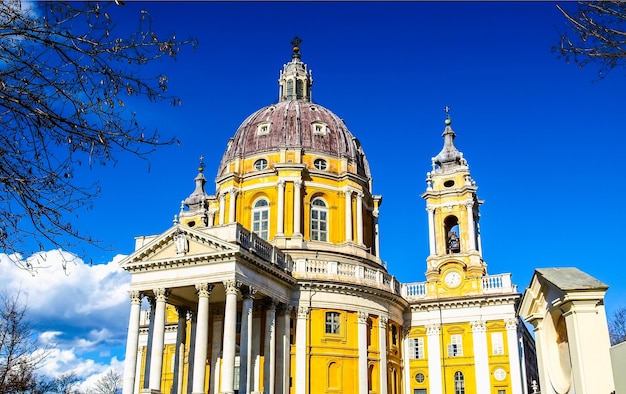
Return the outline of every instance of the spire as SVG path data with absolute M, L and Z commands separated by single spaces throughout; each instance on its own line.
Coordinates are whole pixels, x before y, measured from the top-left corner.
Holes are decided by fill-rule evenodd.
M 279 97 L 279 101 L 300 100 L 311 102 L 311 88 L 313 81 L 311 73 L 306 64 L 301 61 L 301 56 L 300 45 L 302 41 L 297 35 L 291 42 L 292 48 L 292 58 L 290 62 L 284 65 L 278 80 L 280 90 Z
M 446 113 L 445 125 L 446 125 L 445 129 L 442 135 L 444 139 L 444 145 L 442 149 L 432 160 L 434 165 L 438 165 L 442 167 L 449 167 L 455 164 L 458 165 L 467 165 L 462 153 L 454 146 L 454 140 L 456 135 L 451 127 L 452 121 L 449 114 L 450 109 L 447 105 L 444 109 Z
M 207 195 L 204 188 L 206 183 L 206 180 L 203 174 L 204 167 L 203 156 L 200 156 L 200 161 L 198 170 L 198 174 L 195 178 L 195 189 L 191 195 L 184 200 L 181 209 L 181 216 L 188 216 L 200 214 L 202 215 L 206 212 L 207 206 L 206 200 L 208 196 Z M 184 211 L 185 206 L 189 210 Z

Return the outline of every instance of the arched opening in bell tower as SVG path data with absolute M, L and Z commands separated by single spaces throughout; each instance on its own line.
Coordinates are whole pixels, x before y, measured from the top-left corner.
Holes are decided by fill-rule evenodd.
M 444 223 L 446 242 L 446 250 L 447 254 L 456 253 L 460 253 L 460 231 L 457 216 L 452 215 L 445 218 Z

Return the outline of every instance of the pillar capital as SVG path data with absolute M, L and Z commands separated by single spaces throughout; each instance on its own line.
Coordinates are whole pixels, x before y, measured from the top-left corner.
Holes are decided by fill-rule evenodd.
M 131 302 L 131 304 L 141 304 L 144 294 L 140 291 L 132 290 L 128 292 Z
M 299 179 L 295 180 L 294 181 L 294 187 L 299 189 L 302 188 L 303 184 L 303 181 Z
M 309 312 L 309 308 L 304 306 L 299 306 L 297 312 L 297 318 L 300 319 L 305 319 L 307 316 Z
M 157 302 L 166 302 L 170 294 L 170 293 L 169 289 L 161 288 L 156 288 L 158 289 L 153 289 L 154 297 Z
M 368 319 L 369 315 L 367 312 L 359 311 L 358 314 L 358 323 L 361 324 L 366 324 Z
M 506 328 L 508 330 L 516 330 L 518 325 L 518 320 L 515 318 L 512 318 L 505 320 Z
M 280 188 L 284 188 L 286 184 L 286 181 L 283 179 L 279 179 L 277 182 L 277 186 Z
M 272 298 L 269 297 L 264 300 L 264 304 L 266 308 L 266 310 L 274 310 L 275 312 L 278 302 Z
M 241 282 L 234 279 L 229 280 L 223 281 L 223 286 L 224 284 L 226 294 L 237 294 L 242 284 Z
M 472 332 L 475 333 L 482 333 L 486 332 L 486 325 L 484 321 L 480 320 L 475 320 L 477 321 L 472 321 L 471 324 Z
M 247 286 L 241 289 L 242 296 L 244 300 L 249 299 L 254 299 L 255 294 L 257 293 L 257 289 L 254 288 L 250 286 Z
M 435 335 L 439 335 L 441 327 L 439 324 L 432 324 L 426 326 L 427 334 L 428 336 Z
M 384 316 L 380 316 L 379 321 L 379 327 L 383 329 L 386 329 L 388 321 L 388 317 Z
M 204 297 L 208 298 L 210 295 L 214 287 L 214 285 L 206 283 L 201 283 L 195 285 L 198 297 Z

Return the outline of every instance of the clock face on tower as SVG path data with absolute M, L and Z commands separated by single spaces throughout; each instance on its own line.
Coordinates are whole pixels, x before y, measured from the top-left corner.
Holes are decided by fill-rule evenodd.
M 444 281 L 447 286 L 451 288 L 455 288 L 459 286 L 461 283 L 461 274 L 456 271 L 452 271 L 445 275 Z

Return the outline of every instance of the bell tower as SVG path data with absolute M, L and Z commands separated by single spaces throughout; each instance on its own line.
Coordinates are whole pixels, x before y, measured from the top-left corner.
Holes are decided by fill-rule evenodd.
M 471 177 L 468 164 L 462 153 L 454 146 L 455 133 L 452 128 L 452 121 L 449 115 L 449 107 L 446 107 L 445 129 L 443 133 L 444 144 L 442 149 L 432 160 L 432 170 L 427 173 L 427 190 L 420 196 L 426 200 L 426 209 L 428 213 L 429 233 L 429 253 L 426 277 L 431 287 L 441 286 L 445 292 L 464 294 L 476 292 L 480 289 L 480 280 L 486 273 L 486 265 L 482 258 L 479 227 L 479 207 L 483 202 L 477 198 L 477 187 Z

